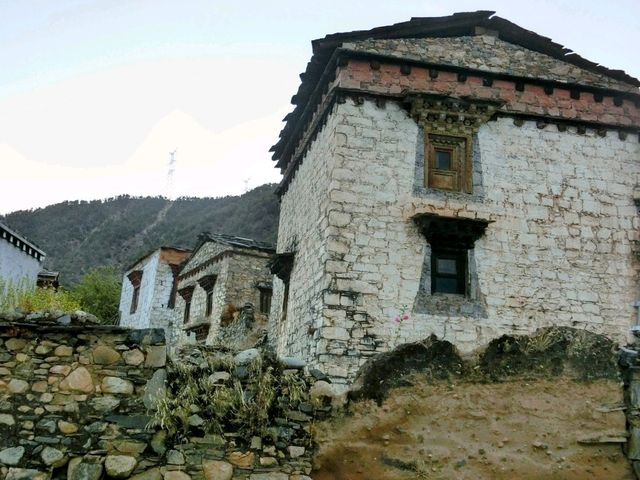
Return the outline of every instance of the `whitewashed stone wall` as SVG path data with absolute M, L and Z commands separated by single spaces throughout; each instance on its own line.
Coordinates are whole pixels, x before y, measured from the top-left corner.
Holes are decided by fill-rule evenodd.
M 119 310 L 120 312 L 120 326 L 135 328 L 150 328 L 151 324 L 151 316 L 154 305 L 154 300 L 156 285 L 156 278 L 159 265 L 160 255 L 160 250 L 157 250 L 142 260 L 123 276 Z M 142 273 L 137 307 L 135 312 L 130 312 L 133 295 L 133 286 L 127 276 L 131 271 L 136 271 L 141 269 Z
M 291 281 L 287 322 L 279 322 L 283 285 L 276 281 L 271 319 L 279 353 L 302 355 L 339 381 L 346 381 L 369 356 L 403 342 L 424 338 L 433 333 L 467 352 L 502 334 L 529 333 L 542 326 L 557 325 L 584 328 L 623 341 L 636 318 L 633 303 L 638 296 L 638 263 L 635 254 L 639 223 L 632 192 L 640 180 L 640 145 L 635 134 L 622 141 L 611 131 L 603 139 L 590 130 L 582 136 L 572 127 L 561 133 L 552 125 L 540 130 L 531 121 L 518 128 L 508 117 L 483 125 L 474 141 L 474 191 L 472 195 L 428 190 L 423 187 L 423 142 L 421 130 L 400 106 L 389 102 L 382 109 L 369 100 L 358 106 L 350 100 L 338 106 L 311 147 L 282 200 L 278 251 L 297 250 Z M 439 294 L 429 301 L 428 279 L 429 247 L 410 217 L 423 212 L 491 220 L 484 237 L 477 241 L 469 261 L 477 291 L 472 299 L 462 301 L 458 297 Z M 411 317 L 398 328 L 391 318 L 404 309 Z
M 15 246 L 4 239 L 0 238 L 0 283 L 19 287 L 35 287 L 38 274 L 42 268 L 40 261 Z
M 281 198 L 281 210 L 279 226 L 277 252 L 296 252 L 290 279 L 290 288 L 286 322 L 282 321 L 284 284 L 280 279 L 274 277 L 271 311 L 269 318 L 269 337 L 276 345 L 278 351 L 311 359 L 317 355 L 311 332 L 323 325 L 323 292 L 329 285 L 330 275 L 324 270 L 328 258 L 327 247 L 333 243 L 331 235 L 339 231 L 330 232 L 328 213 L 330 200 L 328 193 L 332 187 L 331 178 L 338 146 L 335 141 L 336 136 L 342 135 L 338 116 L 332 115 L 304 159 L 289 186 L 287 194 Z

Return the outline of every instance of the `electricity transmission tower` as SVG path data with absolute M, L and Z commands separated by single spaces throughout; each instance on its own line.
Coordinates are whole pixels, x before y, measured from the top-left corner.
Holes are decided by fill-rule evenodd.
M 176 165 L 176 160 L 175 155 L 177 151 L 177 148 L 170 152 L 170 159 L 168 165 L 168 169 L 166 186 L 165 191 L 165 197 L 170 200 L 173 200 L 174 192 L 174 176 Z

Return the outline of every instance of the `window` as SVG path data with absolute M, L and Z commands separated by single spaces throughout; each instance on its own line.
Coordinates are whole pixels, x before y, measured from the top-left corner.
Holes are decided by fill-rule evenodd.
M 275 255 L 273 260 L 270 265 L 271 272 L 279 278 L 284 284 L 284 288 L 282 306 L 281 321 L 285 321 L 287 316 L 289 293 L 290 276 L 293 268 L 294 258 L 294 252 L 287 252 L 281 253 Z
M 139 298 L 141 281 L 143 273 L 140 269 L 136 271 L 133 271 L 127 275 L 127 277 L 131 283 L 133 287 L 133 289 L 130 307 L 130 314 L 134 314 L 137 310 Z
M 466 294 L 467 272 L 467 250 L 463 249 L 441 249 L 433 248 L 431 255 L 431 292 L 435 293 Z
M 414 220 L 425 236 L 431 247 L 430 278 L 431 286 L 431 294 L 440 293 L 468 295 L 468 263 L 469 251 L 473 249 L 476 241 L 482 236 L 489 222 L 484 220 L 461 218 L 442 217 L 434 214 L 420 214 L 415 216 Z
M 471 164 L 471 157 L 469 149 L 470 139 L 464 136 L 443 135 L 427 133 L 425 137 L 425 154 L 426 158 L 425 183 L 427 187 L 445 190 L 471 192 L 472 188 L 471 177 L 472 173 Z
M 216 281 L 216 275 L 208 275 L 203 277 L 198 280 L 199 285 L 205 290 L 206 295 L 205 312 L 205 316 L 208 317 L 212 314 L 213 300 L 213 294 Z
M 210 325 L 208 324 L 204 324 L 202 325 L 198 325 L 198 326 L 191 329 L 189 331 L 194 333 L 197 342 L 205 342 L 208 335 L 210 329 Z
M 265 284 L 259 284 L 257 287 L 260 293 L 260 313 L 268 315 L 270 313 L 272 293 L 272 287 Z
M 191 302 L 195 286 L 190 286 L 182 289 L 178 292 L 183 299 L 185 303 L 183 318 L 183 323 L 188 323 L 190 318 Z

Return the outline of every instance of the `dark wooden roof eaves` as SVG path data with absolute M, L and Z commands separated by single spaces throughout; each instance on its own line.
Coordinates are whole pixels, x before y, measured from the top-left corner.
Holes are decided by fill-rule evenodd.
M 500 39 L 552 57 L 590 71 L 636 86 L 640 86 L 640 81 L 620 70 L 612 70 L 585 59 L 569 49 L 548 38 L 526 29 L 495 15 L 495 11 L 477 11 L 475 12 L 463 12 L 444 17 L 414 17 L 409 21 L 367 30 L 339 33 L 328 35 L 323 38 L 312 41 L 313 55 L 308 64 L 305 72 L 300 74 L 301 82 L 297 92 L 292 98 L 292 104 L 296 105 L 293 111 L 286 115 L 284 119 L 286 123 L 279 135 L 279 141 L 269 149 L 273 154 L 272 159 L 277 161 L 276 167 L 285 168 L 288 154 L 294 149 L 290 144 L 296 140 L 295 132 L 304 127 L 308 103 L 316 90 L 335 50 L 345 42 L 355 41 L 372 38 L 377 39 L 433 37 L 451 37 L 475 34 L 476 26 L 497 31 Z

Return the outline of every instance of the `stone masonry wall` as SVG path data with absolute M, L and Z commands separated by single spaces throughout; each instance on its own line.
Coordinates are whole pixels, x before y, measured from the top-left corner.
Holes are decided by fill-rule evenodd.
M 167 367 L 173 382 L 177 373 L 192 368 L 199 382 L 202 371 L 211 377 L 201 387 L 212 393 L 216 388 L 252 391 L 254 380 L 248 377 L 255 359 L 261 355 L 256 349 L 237 354 L 223 371 L 210 371 L 206 358 L 192 349 L 176 361 L 174 369 L 168 363 L 163 329 L 128 330 L 120 327 L 84 324 L 74 316 L 51 317 L 39 313 L 37 323 L 26 323 L 24 314 L 12 313 L 9 320 L 0 317 L 0 478 L 8 480 L 47 480 L 51 479 L 94 480 L 113 478 L 143 480 L 309 480 L 313 442 L 309 425 L 315 415 L 323 419 L 331 409 L 322 403 L 329 384 L 304 374 L 300 361 L 291 358 L 282 366 L 270 367 L 267 372 L 279 371 L 286 379 L 273 378 L 274 382 L 305 386 L 298 394 L 280 386 L 279 396 L 273 399 L 283 418 L 267 418 L 268 436 L 245 438 L 238 432 L 228 431 L 221 435 L 203 431 L 203 423 L 208 415 L 191 405 L 187 436 L 173 437 L 152 420 L 155 409 L 172 397 L 167 392 L 181 389 L 185 385 L 168 382 Z M 204 411 L 210 400 L 205 397 L 197 400 Z M 316 397 L 309 398 L 308 385 L 317 389 Z M 224 353 L 211 352 L 216 366 L 216 356 Z
M 319 134 L 313 149 L 308 152 L 288 188 L 288 192 L 281 200 L 281 210 L 279 226 L 277 252 L 296 252 L 290 280 L 290 289 L 286 321 L 282 321 L 284 284 L 280 279 L 274 277 L 273 294 L 269 324 L 269 337 L 277 346 L 278 351 L 307 358 L 315 357 L 315 345 L 310 340 L 310 332 L 322 325 L 323 292 L 328 286 L 328 277 L 324 269 L 327 260 L 326 241 L 331 243 L 329 228 L 328 210 L 329 200 L 327 193 L 331 187 L 331 173 L 334 166 L 336 145 L 334 140 L 338 126 L 338 117 L 331 116 L 323 130 Z
M 138 263 L 123 276 L 119 310 L 120 314 L 120 325 L 124 327 L 135 328 L 151 328 L 151 313 L 154 307 L 154 298 L 157 285 L 157 273 L 159 265 L 160 253 L 160 249 Z M 128 272 L 142 270 L 142 275 L 136 312 L 130 313 L 133 291 L 133 286 L 127 276 Z
M 69 317 L 63 315 L 58 326 L 55 322 L 32 323 L 0 323 L 0 469 L 7 478 L 35 478 L 31 476 L 21 477 L 22 469 L 46 472 L 54 472 L 54 476 L 62 478 L 69 472 L 69 478 L 99 479 L 104 469 L 111 476 L 123 478 L 148 467 L 150 462 L 142 457 L 144 451 L 152 452 L 149 446 L 154 434 L 145 428 L 149 420 L 147 413 L 164 388 L 166 354 L 162 330 L 126 330 L 122 328 L 64 324 L 69 322 Z
M 306 357 L 337 380 L 347 381 L 368 356 L 402 342 L 420 339 L 434 333 L 468 351 L 502 334 L 530 332 L 541 326 L 558 325 L 589 329 L 623 342 L 634 317 L 633 303 L 636 298 L 638 265 L 634 252 L 640 226 L 632 192 L 640 180 L 640 145 L 634 135 L 622 140 L 613 131 L 600 138 L 593 130 L 579 135 L 574 126 L 561 133 L 552 125 L 540 130 L 533 121 L 517 127 L 512 119 L 502 118 L 482 126 L 474 141 L 474 194 L 426 190 L 423 183 L 423 140 L 421 130 L 400 106 L 390 101 L 381 107 L 366 99 L 360 106 L 351 100 L 337 105 L 283 198 L 279 237 L 281 242 L 300 232 L 295 223 L 299 216 L 292 207 L 327 205 L 328 225 L 311 220 L 315 229 L 307 237 L 300 255 L 314 255 L 314 261 L 294 265 L 289 306 L 292 332 L 279 338 L 279 351 L 297 354 L 316 351 Z M 429 285 L 429 246 L 410 218 L 422 212 L 491 220 L 484 237 L 477 241 L 469 261 L 477 291 L 474 299 L 462 302 L 443 294 L 430 303 L 419 302 Z M 317 304 L 302 296 L 307 291 L 324 294 L 325 309 L 310 316 L 308 306 Z M 331 178 L 323 181 L 324 196 L 311 188 L 310 172 L 324 170 Z M 390 319 L 404 310 L 411 316 L 399 329 Z M 323 322 L 316 330 L 308 331 L 298 327 L 306 322 Z M 295 277 L 301 266 L 310 278 Z

